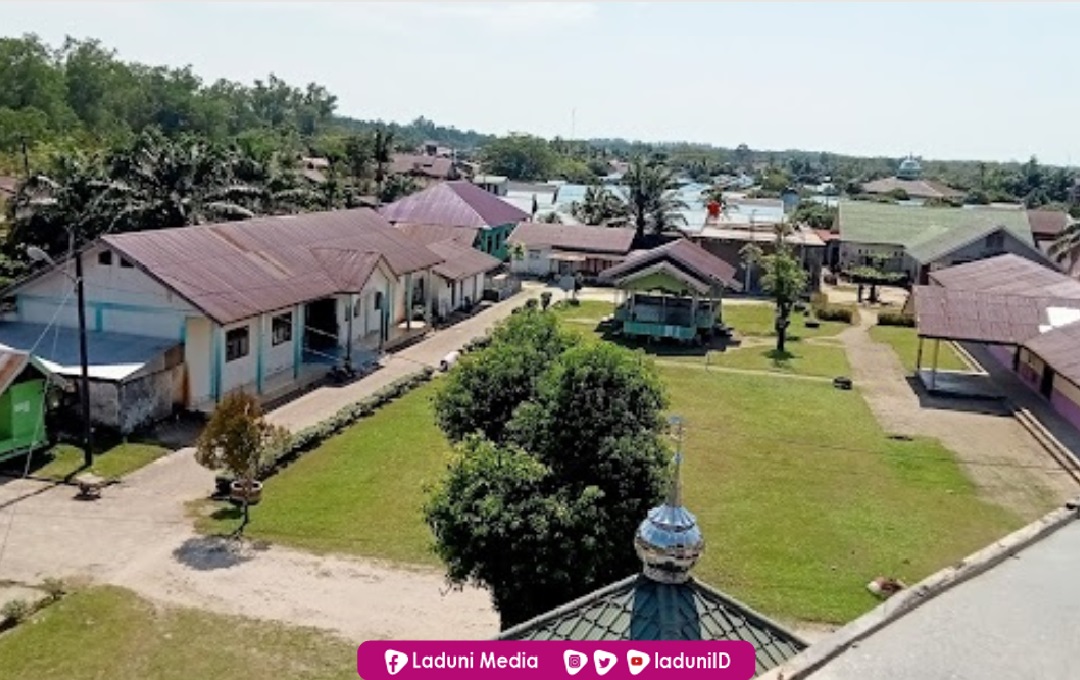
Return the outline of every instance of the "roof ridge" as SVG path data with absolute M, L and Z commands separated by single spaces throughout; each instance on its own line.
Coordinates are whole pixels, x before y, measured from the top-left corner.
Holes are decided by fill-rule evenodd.
M 593 591 L 553 609 L 505 630 L 499 634 L 498 639 L 502 639 L 537 626 L 542 623 L 554 620 L 581 607 L 588 603 L 599 600 L 630 585 L 634 585 L 645 576 L 639 573 L 635 573 L 623 579 Z

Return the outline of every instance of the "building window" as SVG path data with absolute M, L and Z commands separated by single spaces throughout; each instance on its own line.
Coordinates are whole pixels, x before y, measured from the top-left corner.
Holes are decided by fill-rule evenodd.
M 134 268 L 134 264 L 130 261 L 125 258 L 121 257 L 120 260 L 120 264 L 121 268 L 125 268 L 130 269 Z
M 226 361 L 232 361 L 249 355 L 249 329 L 246 327 L 226 331 Z
M 112 265 L 113 261 L 112 252 L 108 250 L 104 250 L 98 254 L 98 263 L 101 265 L 108 266 Z
M 292 341 L 292 333 L 293 317 L 291 311 L 274 316 L 272 319 L 272 346 L 277 346 Z
M 538 260 L 541 258 L 541 254 L 539 250 L 528 250 L 528 258 L 531 260 Z

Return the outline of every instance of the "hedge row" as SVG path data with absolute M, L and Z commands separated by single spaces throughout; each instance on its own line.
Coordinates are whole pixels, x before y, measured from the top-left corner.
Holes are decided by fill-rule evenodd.
M 913 327 L 916 325 L 914 316 L 912 315 L 894 311 L 883 311 L 878 314 L 878 325 L 883 326 L 890 326 Z
M 303 454 L 317 447 L 330 438 L 362 419 L 372 415 L 375 411 L 419 386 L 430 381 L 435 371 L 430 366 L 393 382 L 366 398 L 343 407 L 332 416 L 313 426 L 303 429 L 292 436 L 284 450 L 273 453 L 260 471 L 259 478 L 265 479 L 288 466 Z

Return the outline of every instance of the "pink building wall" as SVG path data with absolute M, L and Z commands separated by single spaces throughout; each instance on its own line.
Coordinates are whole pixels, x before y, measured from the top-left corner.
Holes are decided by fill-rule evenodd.
M 1080 405 L 1075 402 L 1067 396 L 1055 389 L 1051 393 L 1050 402 L 1054 409 L 1075 427 L 1080 430 Z

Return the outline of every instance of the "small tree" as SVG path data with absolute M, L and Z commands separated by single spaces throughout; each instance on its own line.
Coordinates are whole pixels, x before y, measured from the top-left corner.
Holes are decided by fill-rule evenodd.
M 808 275 L 785 240 L 786 230 L 782 227 L 777 229 L 776 245 L 773 253 L 762 258 L 764 273 L 761 286 L 774 298 L 776 305 L 776 315 L 775 328 L 777 335 L 776 353 L 782 356 L 786 351 L 785 345 L 791 311 L 806 287 L 808 280 Z
M 249 502 L 263 460 L 284 448 L 289 436 L 286 429 L 266 423 L 258 402 L 254 397 L 240 390 L 226 395 L 218 405 L 197 441 L 195 457 L 199 464 L 211 470 L 224 470 L 240 483 L 243 494 L 242 505 L 243 520 L 233 535 L 240 536 L 250 520 Z
M 745 268 L 745 273 L 744 292 L 750 293 L 751 281 L 751 273 L 754 266 L 761 262 L 763 256 L 763 252 L 760 246 L 753 242 L 749 242 L 740 248 L 739 254 Z
M 848 276 L 862 288 L 863 285 L 870 285 L 869 304 L 875 304 L 879 302 L 878 293 L 878 287 L 896 285 L 905 279 L 905 274 L 897 272 L 890 272 L 886 270 L 887 256 L 876 254 L 870 256 L 869 264 L 858 267 L 847 272 Z

